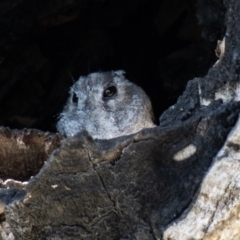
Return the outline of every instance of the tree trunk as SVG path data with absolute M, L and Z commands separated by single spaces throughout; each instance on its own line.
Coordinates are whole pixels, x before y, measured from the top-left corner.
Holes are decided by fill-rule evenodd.
M 0 172 L 5 176 L 20 180 L 28 180 L 21 169 L 26 169 L 31 161 L 37 168 L 31 167 L 31 175 L 35 174 L 48 156 L 48 160 L 37 175 L 30 179 L 28 184 L 9 180 L 2 183 L 0 199 L 2 203 L 1 215 L 11 227 L 15 239 L 140 239 L 190 240 L 211 239 L 240 239 L 240 232 L 238 210 L 240 206 L 239 190 L 240 186 L 239 162 L 240 158 L 240 121 L 238 117 L 240 110 L 239 96 L 240 32 L 240 0 L 226 0 L 227 16 L 227 30 L 221 50 L 219 61 L 212 67 L 204 78 L 196 78 L 189 81 L 185 91 L 176 104 L 162 114 L 159 126 L 153 129 L 145 129 L 136 134 L 109 140 L 94 140 L 85 131 L 72 138 L 64 139 L 59 147 L 61 136 L 45 134 L 37 131 L 18 132 L 2 129 L 0 139 L 3 144 L 0 152 L 2 161 L 10 160 L 10 164 L 0 168 Z M 14 166 L 20 158 L 23 165 L 13 171 Z M 3 232 L 7 232 L 2 224 Z M 58 148 L 51 154 L 53 148 Z M 1 237 L 7 239 L 7 235 Z

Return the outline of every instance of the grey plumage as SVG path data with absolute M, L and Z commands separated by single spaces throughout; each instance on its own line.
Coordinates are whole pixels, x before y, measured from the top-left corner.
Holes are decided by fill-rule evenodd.
M 83 130 L 87 130 L 93 138 L 102 139 L 108 139 L 135 133 L 144 128 L 150 128 L 155 126 L 153 122 L 153 116 L 151 103 L 149 98 L 141 88 L 125 79 L 124 75 L 124 71 L 118 70 L 120 71 L 115 71 L 99 73 L 93 73 L 85 77 L 80 77 L 78 81 L 70 88 L 70 96 L 57 124 L 57 128 L 60 133 L 69 137 Z

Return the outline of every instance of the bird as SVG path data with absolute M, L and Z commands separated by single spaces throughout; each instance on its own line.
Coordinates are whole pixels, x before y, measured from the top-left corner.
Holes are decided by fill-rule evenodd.
M 141 87 L 127 80 L 124 75 L 126 71 L 120 70 L 115 71 L 99 72 L 92 73 L 86 76 L 81 76 L 73 85 L 70 89 L 70 95 L 57 123 L 57 129 L 59 133 L 67 137 L 73 136 L 82 131 L 86 131 L 91 135 L 93 139 L 109 139 L 116 138 L 121 136 L 133 134 L 145 128 L 152 128 L 156 126 L 154 123 L 154 116 L 150 99 Z

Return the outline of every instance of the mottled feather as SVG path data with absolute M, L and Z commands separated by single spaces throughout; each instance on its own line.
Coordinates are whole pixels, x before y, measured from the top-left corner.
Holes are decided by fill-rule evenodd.
M 124 75 L 124 71 L 119 70 L 119 71 L 92 73 L 85 77 L 80 77 L 78 81 L 70 88 L 70 96 L 57 124 L 57 128 L 60 133 L 69 137 L 83 130 L 87 130 L 93 138 L 102 139 L 108 139 L 135 133 L 144 128 L 150 128 L 155 126 L 153 122 L 153 115 L 151 103 L 149 98 L 146 94 L 140 87 L 125 79 Z

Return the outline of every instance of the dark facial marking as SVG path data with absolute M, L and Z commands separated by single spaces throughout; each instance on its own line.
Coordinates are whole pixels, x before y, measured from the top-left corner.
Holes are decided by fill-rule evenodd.
M 78 102 L 78 98 L 75 92 L 74 92 L 72 96 L 72 101 L 73 103 L 77 103 Z

